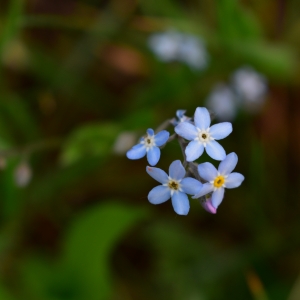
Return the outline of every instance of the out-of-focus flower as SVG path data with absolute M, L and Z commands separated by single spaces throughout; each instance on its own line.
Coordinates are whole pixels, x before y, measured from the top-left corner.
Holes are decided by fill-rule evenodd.
M 206 162 L 198 165 L 198 170 L 199 174 L 202 178 L 208 182 L 204 184 L 200 192 L 192 198 L 198 198 L 207 194 L 212 193 L 211 200 L 212 205 L 217 209 L 223 199 L 224 195 L 225 188 L 235 188 L 241 185 L 245 177 L 241 173 L 232 172 L 238 161 L 238 156 L 233 152 L 228 154 L 224 160 L 219 164 L 218 170 L 210 163 Z
M 216 119 L 220 120 L 221 121 L 230 121 L 234 119 L 236 115 L 237 111 L 237 101 L 236 97 L 234 93 L 229 86 L 228 86 L 224 84 L 217 84 L 213 89 L 208 97 L 208 98 L 206 102 L 208 108 L 212 110 L 215 114 Z
M 178 56 L 178 60 L 186 63 L 190 68 L 199 69 L 204 69 L 207 67 L 208 63 L 208 54 L 205 46 L 203 41 L 202 40 L 191 35 L 183 35 L 182 38 L 181 44 L 180 44 Z
M 239 100 L 242 106 L 245 106 L 245 110 L 255 111 L 261 108 L 264 103 L 266 94 L 268 89 L 267 83 L 267 79 L 262 75 L 257 72 L 251 67 L 242 67 L 234 72 L 231 79 L 233 89 L 236 93 Z
M 169 168 L 169 177 L 162 169 L 147 166 L 146 170 L 149 175 L 156 180 L 162 184 L 154 188 L 149 192 L 148 197 L 149 202 L 153 204 L 160 204 L 165 202 L 171 198 L 172 204 L 175 212 L 180 215 L 187 215 L 189 211 L 190 206 L 187 194 L 194 195 L 200 191 L 202 187 L 202 183 L 197 180 L 193 178 L 189 177 L 184 178 L 186 172 L 180 161 L 181 160 L 177 160 L 172 162 Z
M 30 166 L 26 161 L 22 161 L 16 168 L 14 172 L 14 178 L 16 185 L 20 187 L 24 187 L 27 186 L 30 181 L 32 177 L 32 171 Z
M 211 120 L 210 115 L 208 111 L 205 107 L 198 107 L 195 112 L 194 117 L 194 121 L 195 125 L 187 122 L 183 122 L 178 124 L 174 129 L 176 133 L 186 139 L 191 141 L 187 146 L 185 150 L 187 161 L 193 161 L 199 158 L 203 153 L 205 148 L 208 155 L 212 158 L 216 160 L 222 160 L 226 157 L 226 153 L 224 149 L 216 140 L 222 139 L 228 136 L 232 131 L 232 124 L 228 122 L 219 123 L 214 125 L 210 127 Z
M 178 59 L 178 52 L 182 37 L 180 33 L 170 30 L 165 32 L 160 33 L 156 33 L 150 36 L 148 41 L 150 49 L 152 50 L 159 59 L 165 62 L 168 62 L 173 61 Z
M 123 131 L 125 132 L 121 132 L 116 139 L 115 142 L 113 146 L 113 152 L 120 155 L 124 154 L 126 152 L 134 145 L 137 138 L 136 134 L 133 132 L 127 131 Z
M 150 48 L 160 60 L 165 62 L 176 61 L 182 62 L 186 64 L 193 69 L 197 69 L 201 70 L 206 68 L 208 63 L 208 54 L 205 46 L 203 41 L 199 38 L 193 35 L 181 33 L 177 32 L 173 30 L 169 30 L 161 33 L 156 33 L 150 36 L 148 43 Z
M 163 130 L 159 132 L 155 135 L 153 129 L 148 129 L 147 132 L 147 136 L 142 138 L 141 137 L 140 143 L 132 147 L 126 154 L 128 158 L 134 160 L 139 159 L 147 155 L 147 159 L 149 164 L 152 166 L 156 165 L 160 158 L 160 151 L 159 147 L 164 145 L 167 141 L 169 137 L 169 132 L 165 130 Z

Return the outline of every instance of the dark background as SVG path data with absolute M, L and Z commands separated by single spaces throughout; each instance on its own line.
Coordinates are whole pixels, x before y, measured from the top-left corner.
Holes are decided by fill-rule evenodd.
M 187 300 L 217 299 L 300 300 L 300 284 L 298 278 L 300 263 L 300 187 L 299 183 L 300 147 L 300 74 L 299 70 L 300 32 L 299 1 L 250 0 L 244 1 L 225 0 L 153 1 L 122 0 L 106 1 L 2 0 L 0 7 L 0 166 L 0 300 L 7 300 L 120 300 L 182 299 Z M 154 207 L 147 201 L 147 194 L 157 183 L 145 173 L 146 159 L 131 162 L 119 148 L 117 154 L 115 142 L 122 132 L 137 139 L 148 128 L 155 128 L 167 119 L 173 118 L 177 109 L 187 109 L 187 115 L 192 116 L 197 106 L 204 106 L 211 91 L 218 82 L 229 83 L 234 70 L 249 65 L 268 79 L 268 89 L 263 107 L 255 113 L 240 108 L 232 121 L 234 130 L 222 143 L 227 152 L 236 152 L 240 158 L 236 171 L 244 174 L 245 180 L 240 188 L 228 191 L 216 215 L 205 212 L 196 200 L 191 200 L 191 212 L 185 217 L 176 215 L 169 201 Z M 149 35 L 170 29 L 203 39 L 210 57 L 206 69 L 196 70 L 179 61 L 161 62 L 148 46 Z M 166 170 L 173 160 L 183 158 L 175 140 L 164 147 L 158 167 Z

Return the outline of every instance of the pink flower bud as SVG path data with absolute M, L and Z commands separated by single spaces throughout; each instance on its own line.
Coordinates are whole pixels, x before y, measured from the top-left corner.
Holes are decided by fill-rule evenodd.
M 207 195 L 203 197 L 202 197 L 199 199 L 200 203 L 204 209 L 208 212 L 212 214 L 216 214 L 217 213 L 217 209 L 212 205 L 211 199 L 211 195 Z

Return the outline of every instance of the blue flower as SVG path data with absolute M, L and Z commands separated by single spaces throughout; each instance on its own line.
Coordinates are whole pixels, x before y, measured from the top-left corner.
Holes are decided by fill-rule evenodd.
M 204 184 L 200 192 L 196 194 L 193 198 L 198 198 L 207 194 L 212 193 L 211 198 L 211 202 L 213 206 L 217 209 L 223 199 L 224 195 L 225 188 L 231 189 L 240 186 L 244 179 L 244 177 L 241 173 L 232 172 L 235 167 L 237 163 L 238 159 L 237 155 L 234 152 L 227 155 L 225 159 L 219 164 L 218 170 L 210 163 L 206 162 L 198 165 L 198 170 L 199 174 L 202 178 L 208 182 Z
M 154 188 L 149 192 L 148 197 L 149 202 L 153 204 L 160 204 L 167 201 L 171 198 L 173 207 L 175 212 L 180 215 L 187 215 L 189 211 L 190 206 L 187 194 L 194 195 L 200 192 L 202 187 L 202 183 L 197 180 L 193 178 L 188 177 L 184 178 L 186 172 L 180 160 L 175 160 L 177 161 L 172 162 L 169 168 L 169 177 L 162 169 L 147 166 L 146 170 L 149 175 L 156 180 L 162 184 Z
M 170 121 L 173 126 L 177 126 L 179 123 L 184 122 L 188 122 L 192 119 L 186 116 L 185 115 L 186 110 L 177 110 L 176 113 L 177 119 L 174 118 Z
M 175 128 L 175 132 L 179 135 L 186 139 L 191 141 L 187 146 L 185 150 L 187 161 L 193 161 L 199 158 L 203 153 L 205 148 L 208 155 L 212 158 L 216 160 L 222 160 L 226 157 L 226 153 L 224 149 L 216 140 L 222 139 L 228 136 L 232 131 L 232 124 L 228 122 L 219 123 L 214 125 L 210 127 L 211 120 L 210 115 L 207 109 L 203 107 L 198 107 L 195 112 L 194 117 L 194 121 L 195 125 L 187 122 L 183 122 L 178 124 Z
M 132 147 L 126 154 L 128 158 L 134 160 L 139 159 L 143 157 L 147 154 L 147 159 L 150 165 L 153 166 L 157 164 L 160 158 L 160 149 L 158 148 L 166 143 L 169 137 L 169 133 L 165 130 L 161 131 L 155 135 L 153 129 L 148 129 L 147 132 L 147 136 L 142 138 L 141 137 L 140 143 Z

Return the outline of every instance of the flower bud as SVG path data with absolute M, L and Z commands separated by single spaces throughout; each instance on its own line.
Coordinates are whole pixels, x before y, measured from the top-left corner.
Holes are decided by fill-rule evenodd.
M 212 214 L 216 214 L 217 213 L 217 209 L 212 205 L 211 199 L 211 195 L 209 194 L 205 196 L 200 198 L 199 201 L 203 208 L 208 212 Z

